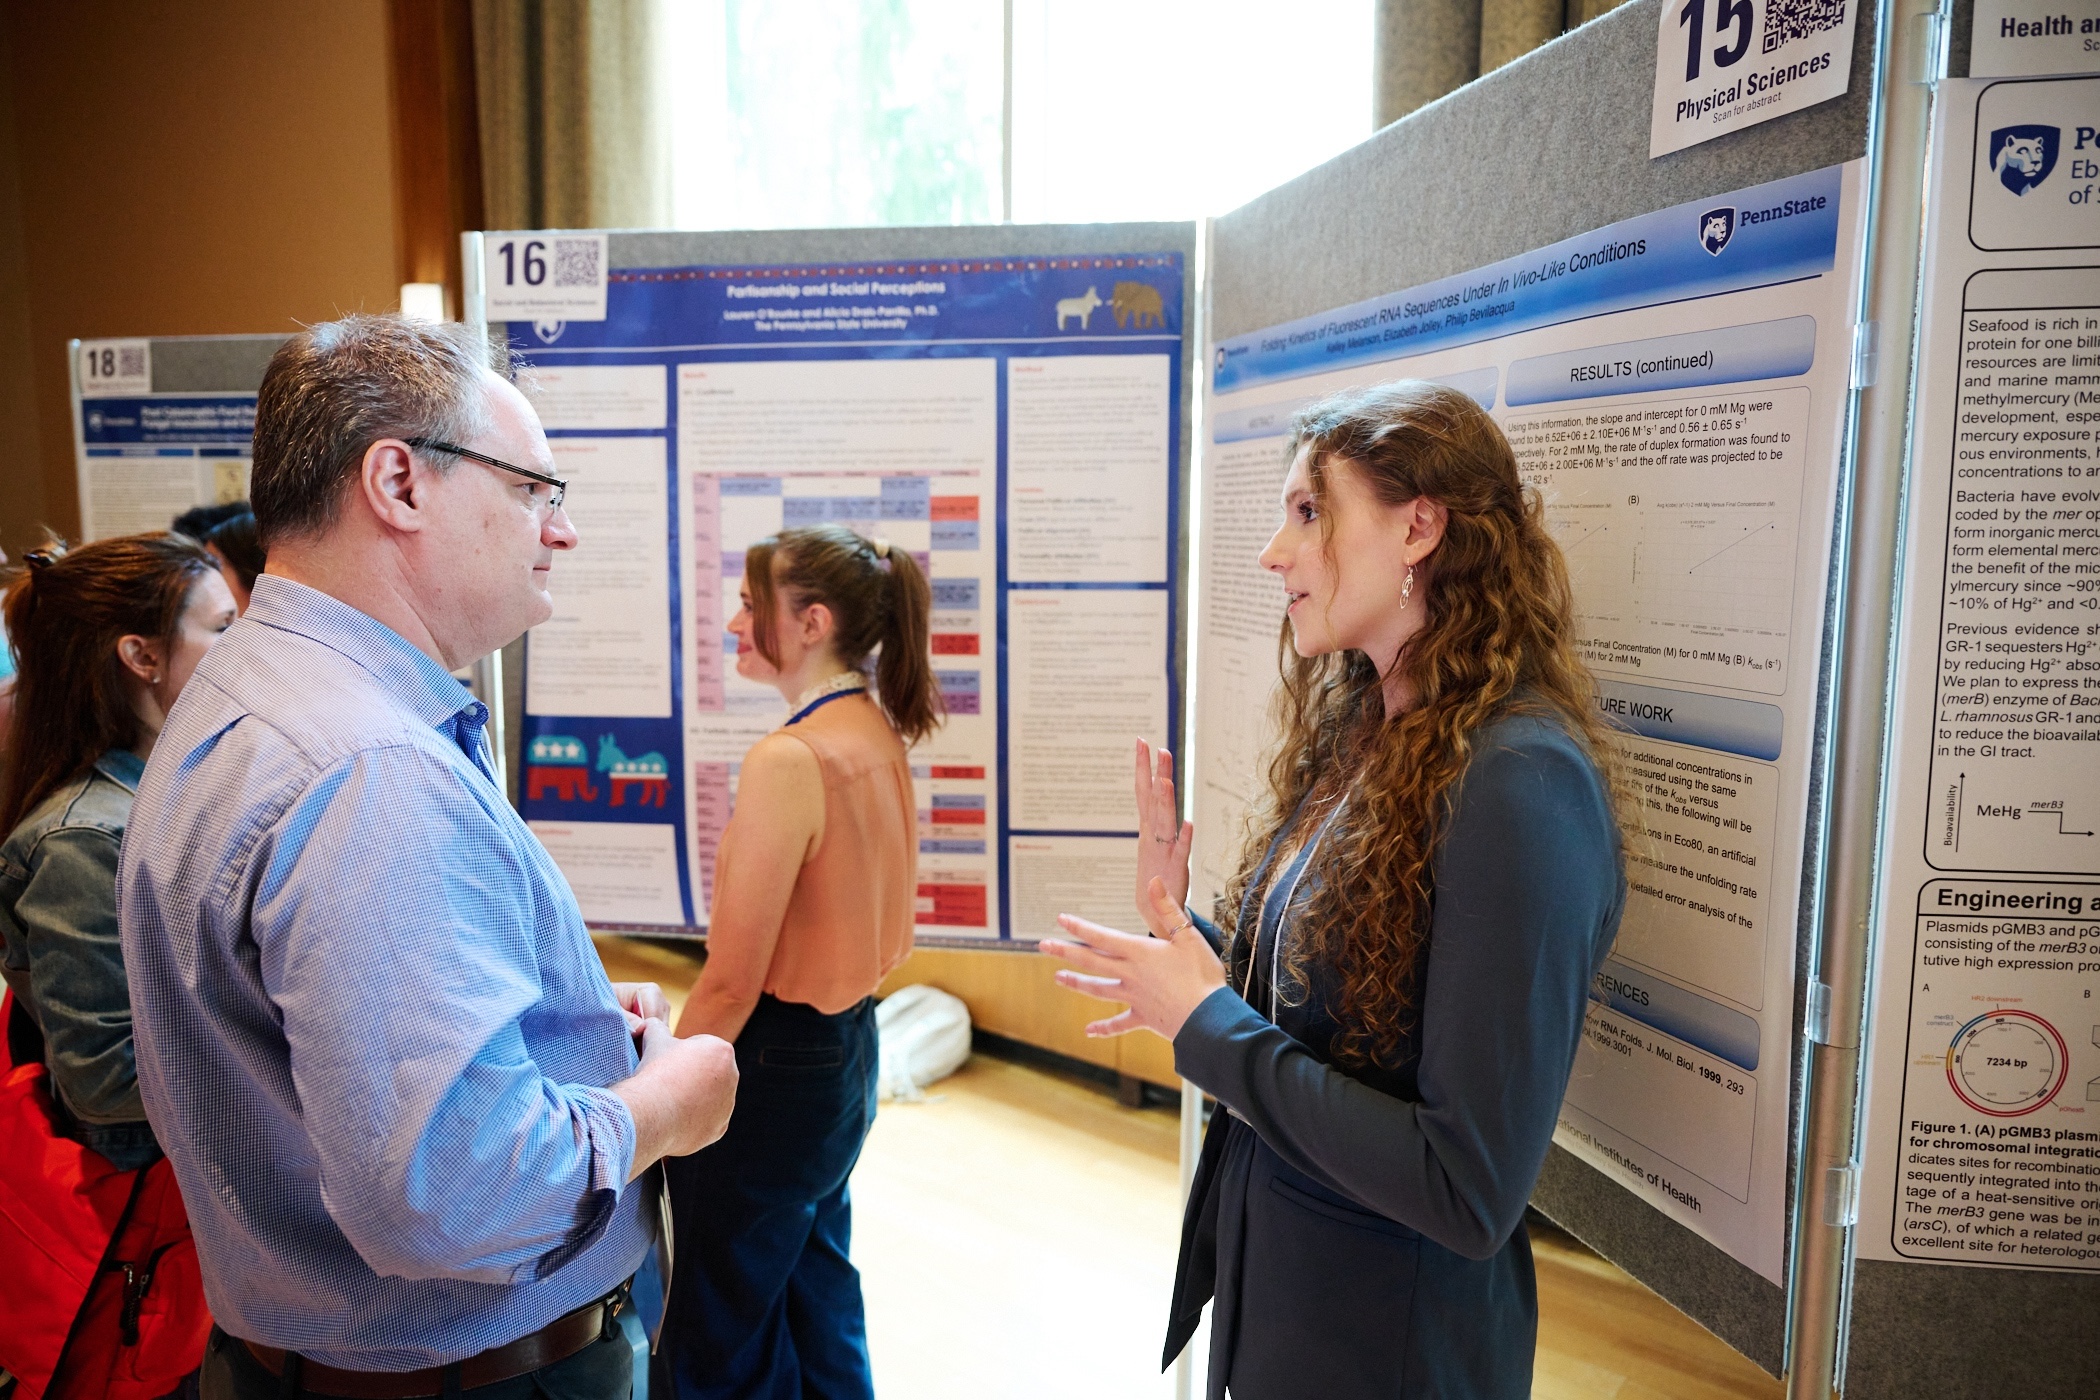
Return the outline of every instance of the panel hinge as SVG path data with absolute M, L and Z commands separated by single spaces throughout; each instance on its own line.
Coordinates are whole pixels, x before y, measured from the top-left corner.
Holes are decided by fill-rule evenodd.
M 1940 8 L 1916 16 L 1916 21 L 1923 29 L 1919 50 L 1920 71 L 1912 77 L 1914 83 L 1931 86 L 1939 81 L 1943 68 L 1943 49 L 1949 25 L 1949 16 Z
M 1820 980 L 1815 980 L 1810 983 L 1806 1000 L 1804 1033 L 1807 1040 L 1816 1044 L 1828 1044 L 1832 998 L 1832 990 L 1830 985 Z
M 1825 1174 L 1826 1199 L 1824 1216 L 1826 1224 L 1835 1227 L 1850 1227 L 1856 1225 L 1858 1217 L 1859 1179 L 1858 1163 L 1853 1162 L 1827 1168 Z
M 1865 321 L 1856 324 L 1854 330 L 1851 370 L 1851 387 L 1856 390 L 1874 386 L 1878 377 L 1878 321 Z

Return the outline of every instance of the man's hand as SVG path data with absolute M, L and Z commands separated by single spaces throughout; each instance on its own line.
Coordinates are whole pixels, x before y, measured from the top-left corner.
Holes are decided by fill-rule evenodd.
M 733 1046 L 714 1036 L 676 1037 L 662 1020 L 651 1017 L 642 1022 L 640 1067 L 633 1076 L 612 1088 L 628 1106 L 636 1127 L 636 1148 L 630 1180 L 664 1157 L 689 1155 L 718 1140 L 726 1130 L 734 1105 L 738 1076 Z
M 671 1006 L 659 985 L 653 982 L 612 982 L 612 986 L 618 1003 L 626 1014 L 629 1034 L 640 1034 L 643 1022 L 652 1018 L 669 1024 L 672 1019 Z

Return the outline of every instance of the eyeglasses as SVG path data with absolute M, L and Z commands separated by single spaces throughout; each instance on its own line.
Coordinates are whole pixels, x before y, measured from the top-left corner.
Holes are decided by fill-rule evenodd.
M 553 487 L 553 494 L 546 502 L 537 502 L 549 516 L 562 508 L 569 482 L 511 464 L 487 455 L 452 444 L 425 438 L 401 439 L 412 448 L 446 453 L 487 465 Z

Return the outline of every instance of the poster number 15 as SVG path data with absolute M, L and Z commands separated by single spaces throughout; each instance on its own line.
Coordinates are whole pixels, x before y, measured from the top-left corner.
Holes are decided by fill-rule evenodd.
M 1712 35 L 1717 42 L 1732 29 L 1733 37 L 1710 50 L 1716 68 L 1727 69 L 1736 64 L 1747 54 L 1756 24 L 1756 13 L 1752 0 L 1713 0 L 1718 5 Z M 1685 80 L 1690 83 L 1699 77 L 1706 38 L 1706 16 L 1709 0 L 1686 0 L 1677 17 L 1687 39 Z
M 523 241 L 521 254 L 518 240 L 508 238 L 498 245 L 497 251 L 503 262 L 505 287 L 519 286 L 520 272 L 525 285 L 537 287 L 544 283 L 547 271 L 545 258 L 546 244 L 537 239 Z

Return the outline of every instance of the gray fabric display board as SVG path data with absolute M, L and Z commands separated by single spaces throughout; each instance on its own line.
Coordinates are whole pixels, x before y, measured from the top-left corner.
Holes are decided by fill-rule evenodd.
M 1216 221 L 1212 231 L 1210 317 L 1214 342 L 1446 277 L 1651 211 L 1858 159 L 1866 153 L 1874 26 L 1872 12 L 1862 13 L 1847 96 L 1653 161 L 1647 151 L 1660 0 L 1637 0 L 1390 126 L 1365 143 Z M 1777 1286 L 1555 1146 L 1534 1196 L 1539 1208 L 1775 1375 L 1784 1367 L 1786 1300 Z M 1812 888 L 1803 893 L 1799 966 L 1806 970 Z
M 153 338 L 150 343 L 153 393 L 257 393 L 268 362 L 288 336 L 273 334 Z

